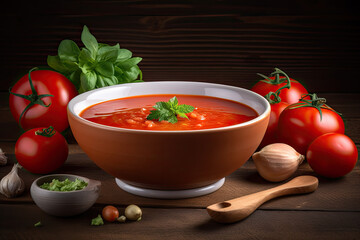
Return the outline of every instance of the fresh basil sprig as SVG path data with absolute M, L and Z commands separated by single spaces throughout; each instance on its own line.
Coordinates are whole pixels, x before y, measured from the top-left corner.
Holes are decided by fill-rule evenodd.
M 81 36 L 81 40 L 85 47 L 79 48 L 75 42 L 67 39 L 60 42 L 58 49 L 58 55 L 54 56 L 48 56 L 47 61 L 48 65 L 55 70 L 63 74 L 71 80 L 80 93 L 97 88 L 124 83 L 137 82 L 142 82 L 142 73 L 137 64 L 143 59 L 139 57 L 132 57 L 132 52 L 126 49 L 121 49 L 119 44 L 112 46 L 107 44 L 99 43 L 86 26 L 84 26 Z
M 189 105 L 184 104 L 178 105 L 178 100 L 175 95 L 173 98 L 172 98 L 167 102 L 156 102 L 156 105 L 152 106 L 156 109 L 155 110 L 151 110 L 149 115 L 147 117 L 148 120 L 152 120 L 157 119 L 160 121 L 165 120 L 171 123 L 175 123 L 178 121 L 177 116 L 184 118 L 188 118 L 186 114 L 192 112 L 194 109 L 194 107 Z

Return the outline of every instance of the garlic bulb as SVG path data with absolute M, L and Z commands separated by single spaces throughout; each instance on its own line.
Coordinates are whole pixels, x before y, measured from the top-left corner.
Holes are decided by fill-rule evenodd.
M 125 210 L 125 215 L 126 219 L 137 221 L 140 221 L 142 216 L 142 210 L 136 205 L 132 204 L 128 206 L 127 206 Z
M 18 168 L 20 168 L 20 166 L 17 162 L 13 167 L 9 174 L 3 177 L 0 182 L 0 193 L 4 195 L 8 198 L 10 198 L 18 196 L 24 192 L 25 186 L 24 181 L 19 177 L 18 172 Z
M 0 166 L 6 165 L 7 163 L 7 158 L 5 154 L 0 147 Z
M 296 151 L 295 149 L 288 145 L 283 143 L 275 143 L 266 146 L 258 152 L 254 153 L 252 157 L 254 161 L 256 167 L 260 175 L 265 179 L 272 182 L 277 182 L 282 181 L 290 177 L 297 169 L 300 164 L 301 164 L 305 157 Z

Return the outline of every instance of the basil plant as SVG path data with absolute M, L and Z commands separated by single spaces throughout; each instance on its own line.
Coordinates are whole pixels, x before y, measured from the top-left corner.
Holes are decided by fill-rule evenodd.
M 142 82 L 142 73 L 137 64 L 143 59 L 139 57 L 132 57 L 132 52 L 126 49 L 120 48 L 119 44 L 112 46 L 107 44 L 99 43 L 86 26 L 84 26 L 81 36 L 81 40 L 85 47 L 79 48 L 75 42 L 67 39 L 62 41 L 61 42 L 58 48 L 58 55 L 54 56 L 48 56 L 47 61 L 48 65 L 53 69 L 61 73 L 71 80 L 76 87 L 79 93 L 85 92 L 97 88 L 124 83 L 138 82 Z

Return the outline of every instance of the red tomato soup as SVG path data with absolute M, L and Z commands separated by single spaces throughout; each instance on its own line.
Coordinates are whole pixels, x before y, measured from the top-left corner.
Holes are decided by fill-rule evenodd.
M 96 123 L 109 126 L 131 129 L 176 131 L 177 130 L 195 130 L 217 128 L 239 124 L 253 119 L 258 116 L 257 112 L 248 106 L 237 102 L 208 96 L 186 95 L 176 95 L 179 104 L 185 104 L 193 106 L 195 109 L 191 113 L 187 113 L 188 119 L 177 116 L 178 122 L 172 123 L 167 121 L 147 120 L 147 116 L 150 114 L 150 110 L 154 110 L 153 106 L 160 101 L 168 102 L 175 95 L 160 94 L 162 95 L 144 95 L 111 100 L 99 103 L 91 106 L 82 111 L 79 115 L 83 118 Z

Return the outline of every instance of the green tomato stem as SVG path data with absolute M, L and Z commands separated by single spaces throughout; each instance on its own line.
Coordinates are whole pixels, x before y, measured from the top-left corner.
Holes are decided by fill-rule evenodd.
M 275 104 L 281 102 L 281 98 L 279 97 L 281 90 L 286 89 L 284 88 L 290 89 L 291 85 L 291 81 L 288 75 L 283 71 L 276 67 L 274 72 L 270 74 L 270 76 L 274 76 L 275 74 L 275 78 L 274 79 L 270 79 L 270 78 L 265 76 L 261 74 L 257 74 L 264 77 L 268 80 L 266 81 L 265 79 L 264 81 L 270 84 L 274 84 L 274 85 L 282 83 L 286 80 L 286 84 L 278 89 L 274 92 L 269 92 L 265 97 L 269 102 L 271 104 Z M 280 78 L 280 74 L 284 75 L 285 78 Z M 272 98 L 273 96 L 273 100 Z
M 294 109 L 304 107 L 312 107 L 316 108 L 319 112 L 320 116 L 320 121 L 322 121 L 322 110 L 320 109 L 327 109 L 332 111 L 336 113 L 341 116 L 342 114 L 336 111 L 326 104 L 326 99 L 324 98 L 319 98 L 316 93 L 312 94 L 308 94 L 302 95 L 302 96 L 298 103 L 296 103 L 290 106 L 289 109 Z M 306 97 L 310 97 L 310 100 L 306 99 Z
M 35 135 L 38 135 L 46 137 L 53 137 L 51 136 L 55 135 L 56 131 L 55 131 L 54 127 L 50 126 L 47 128 L 45 128 L 41 130 L 37 130 L 35 133 Z

